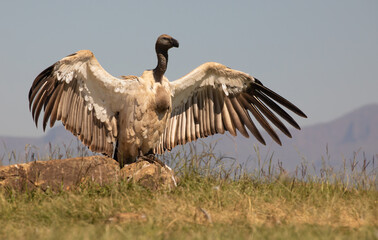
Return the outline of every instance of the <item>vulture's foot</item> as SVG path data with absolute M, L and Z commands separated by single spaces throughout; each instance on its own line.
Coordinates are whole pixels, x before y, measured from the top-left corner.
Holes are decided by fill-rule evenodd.
M 163 167 L 167 167 L 167 165 L 166 165 L 153 154 L 149 154 L 145 156 L 142 156 L 138 157 L 137 161 L 135 162 L 146 161 L 153 164 L 156 163 L 160 164 Z

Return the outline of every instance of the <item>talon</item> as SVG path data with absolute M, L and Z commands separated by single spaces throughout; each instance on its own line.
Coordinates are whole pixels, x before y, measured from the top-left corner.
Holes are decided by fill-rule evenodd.
M 162 167 L 166 167 L 166 165 L 153 154 L 149 154 L 146 156 L 142 156 L 138 157 L 137 161 L 135 162 L 146 161 L 152 164 L 157 163 L 161 165 Z

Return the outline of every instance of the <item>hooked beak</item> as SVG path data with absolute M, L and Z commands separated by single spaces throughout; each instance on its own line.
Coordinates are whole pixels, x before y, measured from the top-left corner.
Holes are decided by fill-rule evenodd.
M 172 46 L 178 48 L 179 47 L 179 43 L 176 39 L 172 38 Z

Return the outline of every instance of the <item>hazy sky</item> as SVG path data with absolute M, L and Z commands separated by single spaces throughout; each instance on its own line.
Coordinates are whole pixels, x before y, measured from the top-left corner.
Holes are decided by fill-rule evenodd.
M 134 74 L 139 75 L 146 69 L 154 68 L 157 63 L 153 45 L 160 34 L 167 33 L 179 40 L 180 48 L 171 50 L 167 74 L 169 80 L 177 79 L 204 62 L 215 61 L 248 73 L 260 79 L 264 84 L 295 103 L 310 117 L 305 120 L 298 119 L 301 125 L 309 125 L 334 119 L 365 104 L 378 102 L 378 1 L 349 1 L 345 0 L 335 1 L 219 1 L 96 1 L 44 1 L 0 1 L 0 135 L 25 136 L 38 136 L 43 134 L 42 128 L 36 129 L 29 111 L 27 95 L 33 80 L 41 71 L 63 57 L 81 49 L 89 49 L 94 52 L 101 65 L 114 76 Z

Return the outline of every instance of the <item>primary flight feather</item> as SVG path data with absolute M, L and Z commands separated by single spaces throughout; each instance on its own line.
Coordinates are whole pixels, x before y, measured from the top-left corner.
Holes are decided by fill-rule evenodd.
M 218 133 L 222 134 L 227 131 L 236 136 L 238 130 L 244 137 L 249 137 L 248 129 L 261 143 L 266 144 L 251 116 L 255 118 L 261 127 L 281 146 L 281 142 L 271 123 L 289 137 L 290 133 L 280 118 L 299 130 L 299 125 L 283 108 L 287 109 L 302 117 L 307 117 L 298 107 L 265 86 L 257 79 L 243 72 L 231 69 L 219 63 L 207 62 L 178 80 L 171 82 L 164 76 L 168 61 L 168 50 L 173 47 L 179 47 L 179 42 L 167 34 L 158 37 L 155 46 L 158 62 L 155 69 L 144 71 L 140 77 L 130 75 L 115 78 L 103 69 L 91 51 L 81 50 L 60 60 L 39 74 L 34 81 L 29 92 L 29 107 L 36 125 L 43 107 L 43 129 L 45 129 L 50 118 L 50 128 L 58 120 L 62 121 L 63 125 L 93 151 L 112 156 L 122 165 L 134 162 L 138 156 L 156 153 L 160 154 L 179 145 Z

